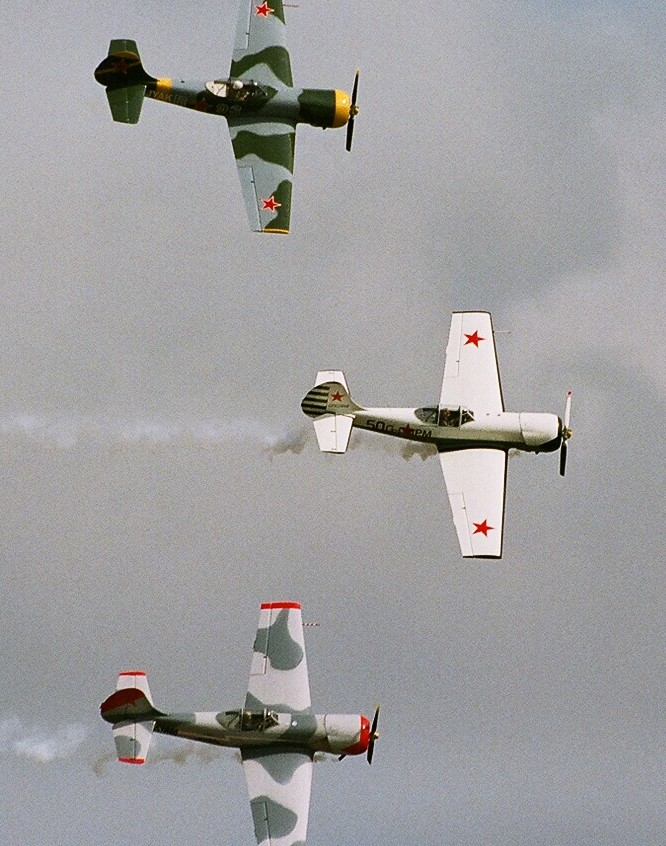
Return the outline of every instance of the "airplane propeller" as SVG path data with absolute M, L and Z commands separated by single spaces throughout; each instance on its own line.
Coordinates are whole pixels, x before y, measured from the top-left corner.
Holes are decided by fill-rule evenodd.
M 560 454 L 559 471 L 561 476 L 565 475 L 567 456 L 567 441 L 571 436 L 572 432 L 569 425 L 571 412 L 572 392 L 568 390 L 563 423 L 561 447 L 560 448 Z
M 377 732 L 377 727 L 380 709 L 379 704 L 376 708 L 371 728 L 369 743 L 367 751 L 367 761 L 371 765 L 374 751 L 375 740 L 380 736 Z
M 355 76 L 352 93 L 352 97 L 346 135 L 346 151 L 351 151 L 354 126 L 354 119 L 360 110 L 356 104 L 359 78 L 359 70 L 357 70 Z

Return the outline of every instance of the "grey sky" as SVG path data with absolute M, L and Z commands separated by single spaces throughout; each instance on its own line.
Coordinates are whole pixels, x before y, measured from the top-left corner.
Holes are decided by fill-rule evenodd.
M 0 846 L 254 843 L 242 772 L 231 752 L 172 760 L 189 747 L 157 738 L 152 765 L 131 768 L 112 763 L 113 741 L 96 710 L 122 668 L 146 669 L 158 708 L 238 707 L 243 701 L 260 601 L 297 598 L 320 627 L 306 630 L 313 703 L 319 710 L 370 712 L 381 701 L 382 721 L 373 767 L 355 759 L 316 767 L 308 841 L 322 845 L 426 843 L 441 846 L 659 846 L 664 843 L 664 434 L 666 371 L 663 351 L 666 142 L 664 11 L 656 4 L 484 2 L 341 5 L 306 3 L 287 11 L 296 83 L 350 89 L 356 65 L 363 71 L 353 155 L 344 152 L 344 133 L 298 130 L 292 236 L 274 239 L 249 233 L 225 122 L 148 101 L 137 127 L 115 125 L 92 73 L 114 36 L 135 38 L 149 74 L 210 78 L 227 73 L 236 18 L 236 2 L 27 4 L 6 0 L 1 21 L 6 81 L 0 129 L 2 259 L 0 552 L 3 566 L 0 748 L 3 764 Z M 510 461 L 504 560 L 496 563 L 461 560 L 437 460 L 401 457 L 399 444 L 355 436 L 347 456 L 320 456 L 298 404 L 320 368 L 344 368 L 355 400 L 373 405 L 434 403 L 439 394 L 450 311 L 468 307 L 493 311 L 505 399 L 509 409 L 563 411 L 566 388 L 575 392 L 567 478 L 558 478 L 556 457 L 522 455 Z

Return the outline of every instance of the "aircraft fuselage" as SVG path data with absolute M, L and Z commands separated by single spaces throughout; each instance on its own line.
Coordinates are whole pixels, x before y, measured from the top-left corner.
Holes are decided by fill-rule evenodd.
M 317 752 L 340 754 L 360 754 L 368 749 L 370 726 L 367 717 L 360 715 L 317 715 L 306 713 L 249 712 L 236 710 L 225 712 L 205 712 L 161 715 L 155 720 L 154 731 L 179 737 L 226 747 L 241 748 L 251 746 L 295 746 Z
M 323 128 L 344 126 L 349 118 L 351 101 L 348 94 L 339 90 L 280 88 L 257 84 L 251 80 L 214 80 L 207 82 L 178 80 L 163 78 L 146 83 L 145 96 L 160 101 L 203 112 L 220 115 L 228 118 L 256 116 L 258 121 L 282 121 L 294 123 L 304 123 Z
M 441 426 L 424 422 L 416 414 L 417 409 L 407 408 L 364 408 L 353 412 L 354 427 L 409 440 L 433 443 L 440 451 L 475 448 L 516 449 L 531 452 L 548 452 L 557 450 L 561 444 L 562 430 L 562 420 L 556 415 L 545 413 L 522 413 L 506 412 L 487 414 L 475 414 L 475 419 L 458 426 Z

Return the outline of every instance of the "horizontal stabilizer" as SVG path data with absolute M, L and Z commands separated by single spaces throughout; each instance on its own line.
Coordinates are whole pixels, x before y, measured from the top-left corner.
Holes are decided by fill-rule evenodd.
M 107 96 L 112 115 L 114 121 L 130 124 L 134 124 L 138 123 L 144 99 L 146 85 L 136 85 L 134 86 L 115 88 L 107 88 Z
M 136 722 L 114 727 L 113 734 L 118 760 L 123 763 L 141 764 L 145 762 L 155 721 L 146 721 L 138 723 Z
M 313 422 L 319 447 L 322 452 L 345 453 L 348 447 L 354 419 L 353 415 L 325 414 L 313 420 Z
M 344 387 L 347 394 L 349 390 L 345 375 L 343 371 L 333 370 L 325 370 L 323 371 L 318 371 L 315 383 L 315 387 L 328 382 L 335 382 L 340 383 Z

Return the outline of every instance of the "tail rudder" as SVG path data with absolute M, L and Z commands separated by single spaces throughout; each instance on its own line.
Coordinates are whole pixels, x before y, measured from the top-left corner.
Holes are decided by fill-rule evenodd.
M 101 718 L 112 724 L 114 740 L 119 761 L 126 763 L 141 764 L 145 762 L 155 720 L 164 714 L 155 708 L 153 702 L 145 673 L 141 671 L 126 671 L 119 674 L 116 690 L 100 706 Z
M 329 370 L 318 372 L 315 385 L 306 395 L 301 402 L 302 411 L 308 416 L 315 418 L 327 413 L 340 414 L 351 414 L 362 409 L 351 399 L 345 376 L 342 371 Z
M 302 411 L 313 420 L 316 435 L 321 452 L 343 453 L 347 450 L 355 413 L 362 409 L 350 397 L 346 380 L 343 371 L 318 371 L 315 386 L 304 397 L 301 404 Z
M 105 87 L 110 107 L 114 121 L 133 124 L 138 122 L 140 115 L 147 84 L 157 82 L 155 78 L 148 75 L 143 68 L 136 42 L 126 39 L 117 39 L 110 42 L 108 55 L 98 66 L 95 71 L 95 79 Z

